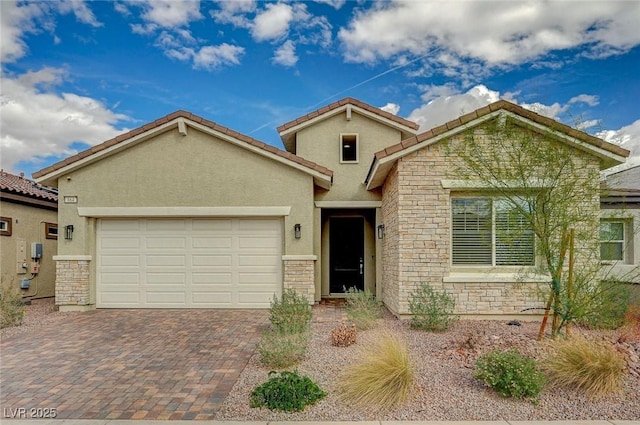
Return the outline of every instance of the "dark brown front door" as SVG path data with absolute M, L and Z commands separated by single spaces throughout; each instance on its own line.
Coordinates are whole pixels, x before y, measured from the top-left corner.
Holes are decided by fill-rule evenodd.
M 342 293 L 351 288 L 355 288 L 359 290 L 364 290 L 364 217 L 330 217 L 330 293 Z

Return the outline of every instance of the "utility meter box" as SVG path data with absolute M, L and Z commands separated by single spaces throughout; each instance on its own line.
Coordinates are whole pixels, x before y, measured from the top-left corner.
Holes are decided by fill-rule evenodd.
M 21 286 L 20 284 L 21 289 L 29 289 L 30 287 L 30 280 L 26 278 L 22 279 L 21 280 Z
M 36 242 L 32 242 L 31 247 L 31 258 L 37 260 L 37 259 L 41 259 L 43 254 L 43 244 L 41 243 Z

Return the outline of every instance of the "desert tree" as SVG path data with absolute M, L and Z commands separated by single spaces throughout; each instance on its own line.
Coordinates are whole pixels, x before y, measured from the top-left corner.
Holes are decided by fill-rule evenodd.
M 615 287 L 616 281 L 603 279 L 600 258 L 600 164 L 598 159 L 581 148 L 581 142 L 557 128 L 531 125 L 504 112 L 498 116 L 451 139 L 445 146 L 451 162 L 450 177 L 464 181 L 469 189 L 500 200 L 502 207 L 502 225 L 495 229 L 495 246 L 515 258 L 508 264 L 520 264 L 521 281 L 526 279 L 526 274 L 531 272 L 548 276 L 548 284 L 543 287 L 547 310 L 553 313 L 552 335 L 556 336 L 573 320 L 579 319 L 593 312 L 604 293 Z M 523 247 L 532 246 L 535 252 L 530 263 L 518 260 L 525 255 Z

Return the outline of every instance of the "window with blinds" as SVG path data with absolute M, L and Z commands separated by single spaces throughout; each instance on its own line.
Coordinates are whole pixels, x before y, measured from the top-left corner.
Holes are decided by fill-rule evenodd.
M 623 221 L 606 221 L 602 220 L 600 224 L 601 260 L 606 261 L 624 261 L 624 241 L 625 227 Z
M 479 198 L 453 198 L 452 203 L 452 265 L 499 265 L 518 266 L 533 265 L 535 258 L 534 234 L 519 209 L 504 199 Z

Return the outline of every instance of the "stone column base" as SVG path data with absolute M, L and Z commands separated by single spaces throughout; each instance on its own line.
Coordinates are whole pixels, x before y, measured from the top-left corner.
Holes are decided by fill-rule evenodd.
M 61 311 L 76 311 L 94 308 L 90 303 L 90 265 L 91 257 L 87 256 L 53 256 L 56 263 L 56 272 L 55 301 Z
M 293 289 L 299 294 L 307 298 L 310 304 L 315 304 L 315 268 L 316 256 L 283 256 L 284 267 L 283 274 L 284 289 Z

